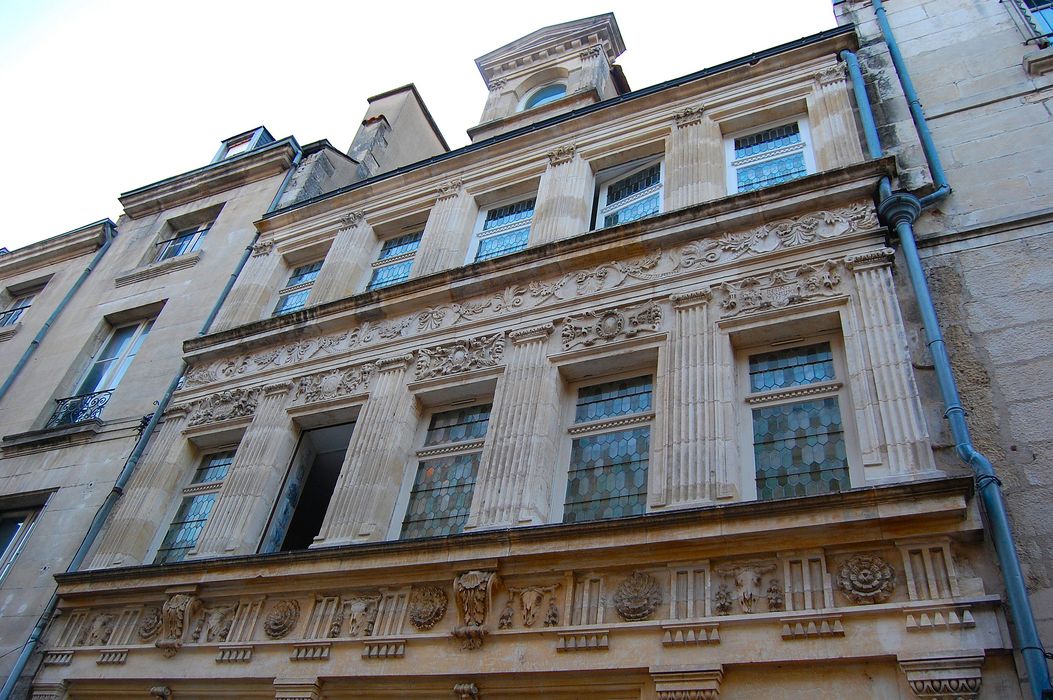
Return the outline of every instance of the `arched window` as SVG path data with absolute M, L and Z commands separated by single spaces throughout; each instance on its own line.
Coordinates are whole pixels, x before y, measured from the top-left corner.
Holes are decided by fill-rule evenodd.
M 565 95 L 568 87 L 562 83 L 553 83 L 541 87 L 529 95 L 524 104 L 523 110 L 528 110 L 554 101 Z

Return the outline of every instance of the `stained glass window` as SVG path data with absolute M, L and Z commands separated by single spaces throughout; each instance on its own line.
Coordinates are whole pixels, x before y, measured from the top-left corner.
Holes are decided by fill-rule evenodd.
M 534 212 L 535 198 L 525 200 L 488 210 L 484 221 L 483 230 L 488 230 L 532 218 Z
M 554 101 L 565 95 L 567 90 L 566 85 L 559 83 L 545 86 L 534 92 L 526 102 L 523 108 L 525 110 L 544 105 Z
M 486 404 L 467 408 L 442 412 L 433 415 L 425 439 L 425 446 L 473 440 L 483 438 L 486 433 L 492 405 Z
M 751 356 L 749 360 L 750 390 L 754 392 L 767 391 L 831 380 L 835 379 L 832 351 L 829 342 Z
M 379 289 L 403 282 L 408 279 L 412 268 L 413 260 L 406 260 L 401 262 L 377 268 L 374 269 L 367 290 Z
M 154 564 L 160 564 L 181 561 L 196 544 L 215 501 L 216 492 L 185 497 L 155 557 Z
M 768 129 L 734 139 L 735 158 L 743 158 L 775 150 L 801 142 L 801 138 L 799 125 L 796 122 Z
M 417 232 L 386 240 L 383 244 L 378 260 L 381 261 L 408 253 L 414 252 L 418 249 L 422 236 L 422 232 Z
M 193 484 L 222 481 L 225 477 L 233 460 L 235 452 L 231 450 L 210 455 L 206 457 L 198 468 L 192 480 Z
M 523 228 L 487 237 L 480 240 L 475 260 L 480 261 L 498 257 L 518 251 L 526 247 L 529 239 L 529 228 Z
M 660 212 L 661 204 L 660 194 L 662 178 L 662 164 L 657 162 L 629 174 L 602 187 L 601 192 L 601 207 L 597 218 L 602 220 L 604 227 L 619 225 L 652 216 Z
M 296 267 L 292 272 L 286 286 L 281 293 L 272 315 L 276 316 L 300 310 L 305 306 L 310 293 L 310 287 L 292 290 L 291 288 L 313 283 L 316 279 L 324 261 L 319 260 L 314 262 Z
M 799 178 L 807 174 L 807 169 L 803 153 L 797 153 L 778 158 L 737 168 L 737 183 L 739 192 L 753 191 Z
M 581 423 L 634 413 L 645 412 L 651 410 L 652 388 L 651 376 L 644 376 L 631 379 L 614 381 L 579 389 L 574 422 Z
M 661 165 L 657 163 L 613 183 L 608 186 L 607 203 L 612 204 L 622 200 L 661 182 Z
M 809 173 L 811 155 L 806 141 L 807 131 L 806 126 L 802 120 L 765 129 L 735 138 L 729 142 L 729 159 L 736 192 L 752 191 L 802 177 Z

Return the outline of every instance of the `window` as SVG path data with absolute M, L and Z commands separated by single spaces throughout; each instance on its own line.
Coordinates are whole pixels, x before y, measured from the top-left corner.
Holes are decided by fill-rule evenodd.
M 312 286 L 324 262 L 320 260 L 296 267 L 292 272 L 286 286 L 280 292 L 279 299 L 272 314 L 274 316 L 290 313 L 304 308 Z
M 433 413 L 425 438 L 423 449 L 418 450 L 419 462 L 400 536 L 401 539 L 441 536 L 461 533 L 468 518 L 482 450 L 490 416 L 491 404 Z
M 652 161 L 643 165 L 636 164 L 620 168 L 607 174 L 600 182 L 597 215 L 597 228 L 604 228 L 634 221 L 655 215 L 661 211 L 662 195 L 663 163 Z
M 14 295 L 6 310 L 0 313 L 0 327 L 11 326 L 18 322 L 23 314 L 31 305 L 36 295 L 36 292 Z
M 803 177 L 815 171 L 807 123 L 803 118 L 795 121 L 731 137 L 726 140 L 729 186 L 729 192 L 746 192 L 760 189 Z
M 564 523 L 581 522 L 642 514 L 646 512 L 651 420 L 653 416 L 652 376 L 641 376 L 583 387 L 578 390 L 573 426 L 569 432 L 575 436 L 572 443 L 563 518 Z M 626 428 L 627 419 L 635 425 Z
M 524 111 L 553 102 L 564 96 L 567 92 L 567 88 L 566 84 L 560 83 L 551 83 L 538 88 L 528 93 L 523 103 L 521 110 Z
M 74 396 L 58 400 L 58 407 L 45 427 L 51 428 L 99 418 L 105 405 L 125 374 L 152 328 L 155 319 L 149 319 L 115 328 L 104 343 L 79 385 Z
M 252 136 L 250 135 L 228 142 L 226 146 L 225 158 L 229 158 L 238 155 L 247 151 L 250 149 L 252 141 Z
M 209 222 L 198 226 L 184 229 L 178 232 L 171 238 L 158 242 L 159 250 L 154 262 L 160 262 L 165 260 L 194 252 L 198 250 L 212 224 Z
M 371 279 L 366 287 L 367 291 L 394 285 L 405 281 L 409 278 L 415 254 L 419 246 L 422 236 L 422 232 L 417 232 L 404 235 L 384 241 L 377 261 L 373 263 L 373 270 Z
M 23 549 L 31 533 L 39 511 L 35 509 L 28 510 L 0 512 L 0 585 L 5 580 L 16 559 Z
M 1029 13 L 1034 28 L 1039 36 L 1046 37 L 1053 36 L 1053 1 L 1047 0 L 1022 0 Z
M 233 449 L 204 456 L 192 478 L 190 485 L 183 489 L 184 496 L 177 512 L 162 541 L 153 563 L 160 564 L 181 561 L 196 545 L 201 532 L 213 507 L 217 494 L 228 472 L 235 454 Z
M 470 251 L 469 260 L 477 262 L 513 253 L 526 247 L 529 241 L 530 225 L 535 206 L 535 197 L 485 210 L 480 216 L 481 224 L 473 242 L 473 250 Z
M 755 460 L 758 500 L 768 500 L 842 491 L 850 487 L 844 427 L 840 410 L 839 393 L 842 385 L 838 380 L 834 351 L 829 341 L 791 348 L 774 350 L 749 356 L 747 405 L 751 406 L 753 451 Z M 808 400 L 798 400 L 801 386 L 808 386 Z

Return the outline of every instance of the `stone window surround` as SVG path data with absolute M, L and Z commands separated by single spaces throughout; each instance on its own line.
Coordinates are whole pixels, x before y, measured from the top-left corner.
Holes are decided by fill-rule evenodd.
M 515 253 L 530 246 L 533 233 L 534 216 L 537 210 L 536 195 L 536 190 L 530 193 L 520 194 L 509 197 L 504 197 L 485 206 L 480 206 L 475 225 L 472 230 L 472 236 L 467 248 L 464 265 L 470 265 L 477 262 L 476 257 L 482 240 L 493 235 L 497 236 L 527 227 L 528 235 L 526 245 L 512 252 L 503 254 L 495 257 L 504 257 Z M 519 220 L 484 231 L 484 227 L 487 215 L 491 210 L 525 201 L 535 199 L 534 208 L 529 218 Z M 493 233 L 496 228 L 497 233 Z
M 734 142 L 736 138 L 750 135 L 770 129 L 796 123 L 800 130 L 800 136 L 802 147 L 794 150 L 803 153 L 806 172 L 805 177 L 818 171 L 812 146 L 812 137 L 807 114 L 801 114 L 787 118 L 775 120 L 742 129 L 724 132 L 724 138 L 725 160 L 727 172 L 727 190 L 729 194 L 738 194 L 737 177 L 737 171 Z M 753 157 L 758 162 L 766 162 L 777 159 L 778 155 L 771 157 L 759 155 Z M 778 186 L 783 183 L 775 183 L 764 187 Z
M 658 213 L 662 213 L 665 207 L 664 192 L 666 177 L 665 158 L 659 155 L 634 159 L 617 166 L 608 167 L 601 171 L 595 173 L 595 188 L 597 192 L 593 229 L 599 229 L 606 228 L 603 219 L 607 205 L 607 199 L 609 186 L 617 181 L 644 170 L 656 164 L 660 166 L 659 182 L 657 183 Z M 630 204 L 614 207 L 608 213 L 612 213 L 626 209 Z M 626 197 L 621 201 L 635 200 L 640 193 Z

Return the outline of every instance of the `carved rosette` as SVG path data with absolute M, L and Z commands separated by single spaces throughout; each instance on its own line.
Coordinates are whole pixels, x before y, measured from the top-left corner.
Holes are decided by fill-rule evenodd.
M 425 586 L 413 590 L 410 600 L 408 614 L 411 622 L 415 628 L 422 631 L 432 629 L 446 614 L 448 603 L 447 593 L 439 586 Z
M 300 615 L 300 608 L 298 600 L 291 599 L 279 601 L 266 617 L 264 621 L 264 630 L 268 637 L 275 639 L 281 639 L 288 635 L 296 625 Z
M 192 402 L 188 406 L 189 410 L 187 419 L 187 423 L 190 427 L 216 422 L 250 416 L 257 410 L 260 388 L 245 389 L 238 388 L 220 392 Z
M 196 595 L 188 593 L 177 593 L 169 597 L 162 607 L 161 614 L 162 618 L 161 633 L 161 638 L 155 641 L 155 646 L 163 651 L 166 657 L 174 656 L 182 646 L 183 640 L 190 623 L 200 611 L 202 604 Z
M 662 600 L 661 591 L 657 580 L 649 574 L 635 570 L 631 575 L 619 584 L 614 593 L 613 598 L 615 609 L 622 618 L 627 621 L 639 621 L 648 619 L 657 609 Z
M 882 558 L 875 555 L 857 554 L 843 563 L 838 573 L 837 582 L 838 586 L 849 599 L 858 604 L 868 604 L 884 602 L 893 594 L 895 583 L 895 575 L 891 566 Z
M 588 311 L 581 314 L 565 317 L 561 334 L 564 351 L 580 347 L 590 347 L 596 344 L 615 340 L 632 338 L 642 332 L 653 332 L 659 329 L 662 319 L 662 308 L 654 300 L 639 305 L 607 309 L 603 311 Z
M 421 380 L 496 366 L 502 361 L 505 341 L 503 332 L 492 335 L 466 339 L 433 348 L 419 349 L 415 372 L 416 379 Z
M 370 363 L 364 365 L 340 369 L 335 369 L 302 377 L 298 380 L 297 399 L 303 403 L 311 403 L 339 398 L 365 392 L 376 372 L 376 364 Z
M 499 582 L 495 571 L 469 571 L 457 577 L 454 581 L 454 588 L 463 624 L 454 629 L 453 636 L 462 640 L 463 647 L 468 650 L 474 650 L 482 646 L 487 630 L 486 621 L 492 602 L 493 592 Z

